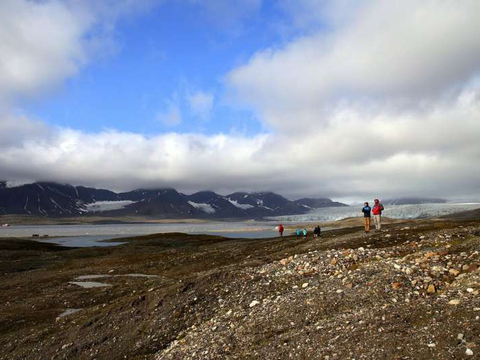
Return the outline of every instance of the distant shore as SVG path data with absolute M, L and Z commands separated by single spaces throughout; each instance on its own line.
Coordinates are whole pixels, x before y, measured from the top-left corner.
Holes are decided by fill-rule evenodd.
M 0 224 L 19 225 L 77 225 L 81 224 L 92 225 L 115 224 L 154 224 L 177 223 L 207 223 L 215 220 L 195 219 L 158 219 L 146 217 L 135 217 L 131 216 L 121 217 L 112 217 L 90 216 L 78 217 L 58 218 L 23 215 L 2 215 L 0 218 Z

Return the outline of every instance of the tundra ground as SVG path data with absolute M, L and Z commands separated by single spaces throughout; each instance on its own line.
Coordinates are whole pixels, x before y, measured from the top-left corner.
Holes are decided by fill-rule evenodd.
M 117 247 L 72 249 L 20 239 L 0 239 L 0 359 L 11 359 L 325 359 L 457 359 L 478 357 L 480 353 L 480 272 L 480 219 L 467 219 L 414 221 L 389 224 L 384 231 L 365 235 L 359 226 L 326 232 L 319 238 L 227 239 L 219 237 L 177 234 L 156 235 L 130 238 L 128 244 Z M 91 281 L 109 284 L 105 287 L 83 288 L 71 282 L 83 282 L 78 276 L 104 275 Z M 69 315 L 58 317 L 67 310 L 73 310 Z

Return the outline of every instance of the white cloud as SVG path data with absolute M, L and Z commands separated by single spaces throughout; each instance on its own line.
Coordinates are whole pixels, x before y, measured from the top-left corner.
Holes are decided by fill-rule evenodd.
M 207 120 L 210 118 L 212 110 L 214 103 L 214 95 L 210 93 L 201 91 L 198 91 L 194 93 L 187 95 L 187 100 L 190 108 L 193 114 L 197 117 L 203 120 Z
M 480 28 L 476 15 L 480 10 L 480 3 L 476 1 L 429 1 L 419 3 L 413 0 L 398 2 L 375 0 L 366 3 L 357 13 L 354 21 L 345 24 L 327 33 L 321 32 L 295 40 L 282 49 L 269 49 L 258 53 L 245 65 L 236 69 L 229 74 L 228 81 L 241 100 L 257 109 L 262 118 L 277 129 L 294 130 L 302 126 L 317 125 L 328 122 L 329 113 L 335 110 L 339 102 L 381 103 L 381 106 L 418 106 L 418 100 L 425 101 L 435 99 L 446 89 L 467 82 L 480 68 L 480 43 L 478 39 Z
M 182 123 L 182 117 L 181 110 L 176 100 L 169 100 L 167 110 L 164 112 L 159 112 L 155 115 L 157 120 L 165 125 L 170 126 L 176 126 Z
M 51 129 L 50 140 L 45 142 L 43 136 L 25 141 L 21 145 L 2 146 L 0 156 L 0 164 L 3 176 L 20 178 L 54 180 L 68 182 L 100 185 L 125 189 L 140 186 L 171 186 L 175 184 L 180 187 L 194 189 L 198 186 L 208 187 L 213 183 L 217 186 L 221 184 L 221 179 L 243 176 L 245 169 L 230 166 L 234 162 L 248 165 L 251 170 L 258 168 L 260 174 L 261 166 L 249 162 L 265 141 L 264 135 L 252 139 L 223 135 L 207 136 L 188 134 L 169 134 L 151 137 L 130 133 L 124 133 L 113 131 L 94 134 L 88 134 L 68 129 Z M 222 176 L 213 182 L 212 176 Z
M 0 38 L 0 100 L 8 100 L 12 97 L 31 94 L 50 86 L 61 82 L 65 77 L 72 76 L 87 59 L 86 48 L 82 37 L 85 32 L 92 24 L 92 19 L 86 16 L 76 18 L 64 2 L 54 1 L 41 2 L 31 1 L 5 0 L 0 6 L 0 21 L 1 25 Z
M 53 87 L 60 85 L 65 79 L 74 75 L 93 57 L 113 45 L 114 25 L 120 16 L 131 16 L 153 4 L 152 0 L 133 1 L 129 0 L 84 1 L 68 0 L 63 1 L 59 0 L 32 1 L 24 0 L 3 0 L 0 4 L 0 108 L 20 97 L 39 95 Z

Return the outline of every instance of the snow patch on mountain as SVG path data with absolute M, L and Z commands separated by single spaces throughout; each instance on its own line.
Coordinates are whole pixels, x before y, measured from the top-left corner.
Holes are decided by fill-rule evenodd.
M 50 200 L 54 206 L 55 206 L 60 209 L 66 212 L 71 213 L 71 211 L 69 210 L 64 209 L 64 208 L 57 203 L 54 199 L 50 198 Z
M 230 202 L 230 203 L 238 208 L 245 210 L 255 207 L 253 205 L 247 204 L 242 204 L 237 201 L 233 200 L 229 198 L 226 199 Z
M 216 211 L 210 204 L 202 203 L 196 203 L 192 201 L 188 201 L 189 204 L 195 208 L 205 212 L 205 213 L 212 214 L 216 212 Z
M 275 210 L 271 208 L 266 206 L 260 205 L 259 207 L 266 209 L 270 211 L 274 211 Z M 263 202 L 262 203 L 263 205 Z
M 100 212 L 116 210 L 122 209 L 129 205 L 130 205 L 136 202 L 128 200 L 127 200 L 124 200 L 120 201 L 99 201 L 89 204 L 85 205 L 87 212 Z
M 29 181 L 11 180 L 7 180 L 9 181 L 5 181 L 5 187 L 8 188 L 13 188 L 20 187 L 24 185 L 32 184 L 33 183 Z

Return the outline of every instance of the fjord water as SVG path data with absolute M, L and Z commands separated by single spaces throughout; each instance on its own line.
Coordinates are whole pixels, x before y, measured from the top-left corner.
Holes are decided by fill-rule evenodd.
M 205 234 L 223 236 L 233 238 L 264 238 L 277 236 L 274 222 L 212 222 L 210 223 L 181 223 L 159 224 L 113 224 L 91 225 L 26 225 L 12 226 L 5 228 L 0 228 L 0 237 L 31 237 L 34 233 L 40 236 L 32 239 L 44 242 L 59 244 L 65 246 L 81 247 L 98 246 L 112 246 L 121 244 L 121 242 L 101 242 L 104 240 L 117 239 L 135 236 L 146 235 L 158 233 L 167 233 L 178 232 L 190 234 Z

